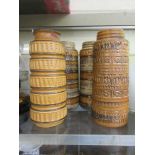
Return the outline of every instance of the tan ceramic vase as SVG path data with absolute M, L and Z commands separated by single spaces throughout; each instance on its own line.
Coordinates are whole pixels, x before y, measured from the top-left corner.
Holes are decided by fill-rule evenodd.
M 93 73 L 92 75 L 93 67 L 93 51 L 94 43 L 96 42 L 92 41 L 87 41 L 82 44 L 82 48 L 80 52 L 80 105 L 85 108 L 87 108 L 91 106 L 91 102 L 92 102 L 91 98 L 92 94 L 92 81 Z
M 73 42 L 66 41 L 62 41 L 63 46 L 64 44 L 65 51 L 66 67 L 66 71 L 67 87 L 66 85 L 67 89 L 67 108 L 70 109 L 76 108 L 78 106 L 79 100 L 78 83 L 78 52 L 75 48 L 75 43 Z M 77 83 L 72 83 L 72 81 L 77 81 Z
M 128 42 L 124 37 L 124 31 L 120 29 L 109 29 L 107 30 L 99 31 L 97 35 L 97 40 L 94 46 L 93 77 L 93 83 L 92 106 L 92 114 L 94 119 L 97 124 L 107 127 L 120 127 L 126 125 L 128 120 Z
M 60 38 L 60 33 L 42 29 L 40 30 L 35 30 L 34 32 L 34 36 L 35 40 L 31 42 L 30 43 L 30 72 L 31 70 L 30 79 L 30 88 L 31 86 L 30 99 L 31 103 L 30 116 L 35 125 L 39 127 L 46 128 L 52 127 L 58 125 L 62 123 L 67 115 L 67 110 L 66 101 L 67 97 L 66 86 L 66 75 L 65 71 L 66 69 L 65 52 L 63 44 L 59 42 Z

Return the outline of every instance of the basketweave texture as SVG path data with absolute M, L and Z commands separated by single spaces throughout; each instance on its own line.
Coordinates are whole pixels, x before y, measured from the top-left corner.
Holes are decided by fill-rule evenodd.
M 33 35 L 34 33 L 35 40 L 40 40 L 44 41 L 42 40 L 47 41 L 49 40 L 54 41 L 60 41 L 60 33 L 55 31 L 53 31 L 46 29 L 35 29 Z
M 47 59 L 43 58 L 45 59 L 30 59 L 30 70 L 33 71 L 56 71 L 61 70 L 59 71 L 64 70 L 66 69 L 66 64 L 64 59 L 55 59 L 57 58 L 51 59 Z
M 33 41 L 31 42 L 30 43 L 30 54 L 52 54 L 65 55 L 65 51 L 63 46 L 60 42 L 46 41 Z
M 39 105 L 48 105 L 55 104 L 53 105 L 66 101 L 67 95 L 66 91 L 62 91 L 64 92 L 52 93 L 53 92 L 49 93 L 50 92 L 35 93 L 31 92 L 30 95 L 30 99 L 31 103 Z
M 63 123 L 64 120 L 67 114 L 67 110 L 66 101 L 67 97 L 66 86 L 66 78 L 65 69 L 66 71 L 65 50 L 63 44 L 59 42 L 60 38 L 60 34 L 57 32 L 52 32 L 49 30 L 40 29 L 42 30 L 35 30 L 34 34 L 35 38 L 35 40 L 30 43 L 30 56 L 31 54 L 30 63 L 30 69 L 31 73 L 30 78 L 30 84 L 31 88 L 30 97 L 31 103 L 30 116 L 35 125 L 39 127 L 46 128 L 55 126 L 59 124 Z
M 92 107 L 92 114 L 96 123 L 108 127 L 120 127 L 126 124 L 128 119 L 128 41 L 124 39 L 124 34 L 123 30 L 119 29 L 111 29 L 107 30 L 99 31 L 97 36 L 97 40 L 94 46 L 93 72 L 93 91 L 92 96 L 93 94 Z
M 54 87 L 58 87 L 65 86 L 66 84 L 66 78 L 65 73 L 61 74 L 53 74 L 53 76 L 50 72 L 49 75 L 47 72 L 44 76 L 44 74 L 33 74 L 33 71 L 32 74 L 30 76 L 30 86 L 33 87 L 51 87 L 49 88 Z
M 60 120 L 64 118 L 65 116 L 66 118 L 67 112 L 67 108 L 65 105 L 64 107 L 56 109 L 48 110 L 41 111 L 30 109 L 30 116 L 33 121 L 38 122 L 51 122 Z

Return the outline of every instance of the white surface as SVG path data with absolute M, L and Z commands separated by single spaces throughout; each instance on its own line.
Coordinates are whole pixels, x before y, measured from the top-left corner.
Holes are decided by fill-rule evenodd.
M 135 4 L 134 0 L 70 0 L 70 7 L 71 13 L 89 12 L 105 12 L 110 10 L 111 11 L 115 11 L 120 10 L 118 11 L 125 10 L 134 10 L 135 7 L 134 2 Z

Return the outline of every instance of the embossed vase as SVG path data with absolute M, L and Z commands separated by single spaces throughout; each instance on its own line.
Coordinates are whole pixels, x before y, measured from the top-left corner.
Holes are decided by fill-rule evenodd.
M 96 123 L 103 126 L 108 127 L 119 127 L 123 126 L 127 124 L 128 116 L 128 100 L 129 102 L 128 95 L 128 42 L 124 37 L 124 31 L 121 29 L 106 29 L 108 30 L 103 30 L 98 32 L 97 36 L 97 40 L 94 46 L 93 72 L 93 82 L 92 105 L 92 115 Z

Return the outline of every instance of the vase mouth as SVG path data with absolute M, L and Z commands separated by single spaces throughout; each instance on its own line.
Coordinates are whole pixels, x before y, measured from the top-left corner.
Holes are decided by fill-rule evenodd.
M 100 40 L 106 38 L 124 38 L 125 36 L 124 30 L 122 29 L 105 29 L 98 31 L 97 36 L 97 40 Z

